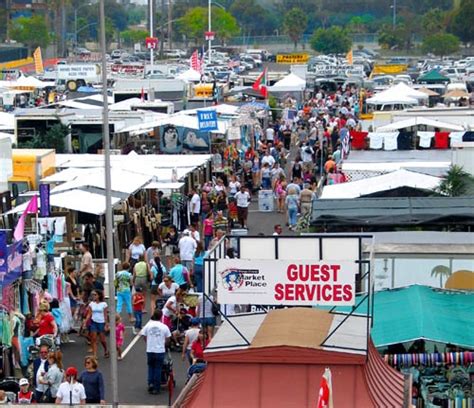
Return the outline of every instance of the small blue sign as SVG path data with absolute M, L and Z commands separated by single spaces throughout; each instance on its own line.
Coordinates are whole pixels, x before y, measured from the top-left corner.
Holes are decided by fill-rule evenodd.
M 217 114 L 215 110 L 200 110 L 202 111 L 197 111 L 198 123 L 200 132 L 201 131 L 210 131 L 217 130 L 218 128 Z

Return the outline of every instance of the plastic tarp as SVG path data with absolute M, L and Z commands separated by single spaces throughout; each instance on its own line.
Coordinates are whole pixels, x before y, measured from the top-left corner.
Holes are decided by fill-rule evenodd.
M 474 292 L 461 292 L 437 289 L 419 285 L 414 285 L 409 287 L 375 292 L 374 307 L 374 323 L 371 335 L 376 347 L 384 347 L 392 344 L 403 343 L 421 339 L 448 344 L 456 345 L 461 347 L 474 348 L 474 329 L 472 323 L 472 316 L 474 305 Z M 360 307 L 361 312 L 367 309 L 366 301 Z
M 393 123 L 377 128 L 377 132 L 390 132 L 396 130 L 408 128 L 421 125 L 445 130 L 454 131 L 466 131 L 462 126 L 450 123 L 440 121 L 424 117 L 415 117 Z
M 292 73 L 291 73 L 275 83 L 274 85 L 268 88 L 270 92 L 284 92 L 299 91 L 303 91 L 306 87 L 306 81 L 302 79 L 298 76 Z
M 426 190 L 432 190 L 438 186 L 441 180 L 440 178 L 420 173 L 410 171 L 403 169 L 377 176 L 355 181 L 325 186 L 320 199 L 336 199 L 340 198 L 347 199 L 360 197 L 383 191 L 386 191 L 403 187 L 407 187 Z

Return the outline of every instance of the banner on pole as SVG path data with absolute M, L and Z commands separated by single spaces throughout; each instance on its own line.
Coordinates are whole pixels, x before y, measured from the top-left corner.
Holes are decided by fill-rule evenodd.
M 291 54 L 277 54 L 276 57 L 276 62 L 279 63 L 291 64 L 302 63 L 307 63 L 309 60 L 309 54 L 307 53 L 293 53 Z
M 0 273 L 0 286 L 5 286 L 10 284 L 21 277 L 23 269 L 22 256 L 23 241 L 18 241 L 8 247 L 7 252 L 7 273 Z
M 0 280 L 2 275 L 5 275 L 8 271 L 7 256 L 8 258 L 7 237 L 7 231 L 0 231 Z
M 49 217 L 50 215 L 50 185 L 48 184 L 40 184 L 39 188 L 40 198 L 40 216 L 43 217 Z
M 305 306 L 312 305 L 339 306 L 353 306 L 355 302 L 355 276 L 358 271 L 358 265 L 353 261 L 312 261 L 258 260 L 218 259 L 217 264 L 217 285 L 219 304 L 252 304 Z

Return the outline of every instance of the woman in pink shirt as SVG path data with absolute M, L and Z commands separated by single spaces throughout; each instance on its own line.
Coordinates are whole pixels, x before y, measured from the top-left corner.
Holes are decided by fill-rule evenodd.
M 203 223 L 203 229 L 204 237 L 205 249 L 207 250 L 211 241 L 213 237 L 214 213 L 211 211 L 206 218 Z

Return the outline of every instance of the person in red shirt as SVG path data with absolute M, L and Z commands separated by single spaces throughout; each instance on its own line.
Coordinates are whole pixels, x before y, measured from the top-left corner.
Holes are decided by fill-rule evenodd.
M 207 346 L 208 345 L 210 340 L 209 339 L 206 332 L 202 329 L 201 329 L 199 333 L 198 337 L 193 343 L 191 347 L 191 357 L 193 361 L 204 358 L 204 350 Z
M 133 330 L 133 334 L 138 334 L 142 327 L 142 318 L 145 302 L 145 298 L 142 292 L 142 288 L 135 288 L 136 292 L 134 294 L 132 298 L 132 306 L 135 319 L 135 322 Z
M 39 311 L 35 319 L 35 324 L 38 329 L 33 335 L 39 337 L 46 335 L 51 335 L 55 337 L 58 333 L 58 329 L 57 325 L 53 316 L 49 311 L 49 304 L 45 301 L 41 302 L 39 307 Z
M 23 378 L 19 380 L 20 390 L 17 395 L 17 403 L 20 404 L 30 404 L 35 401 L 33 401 L 33 392 L 29 390 L 29 383 L 28 379 L 24 378 Z

